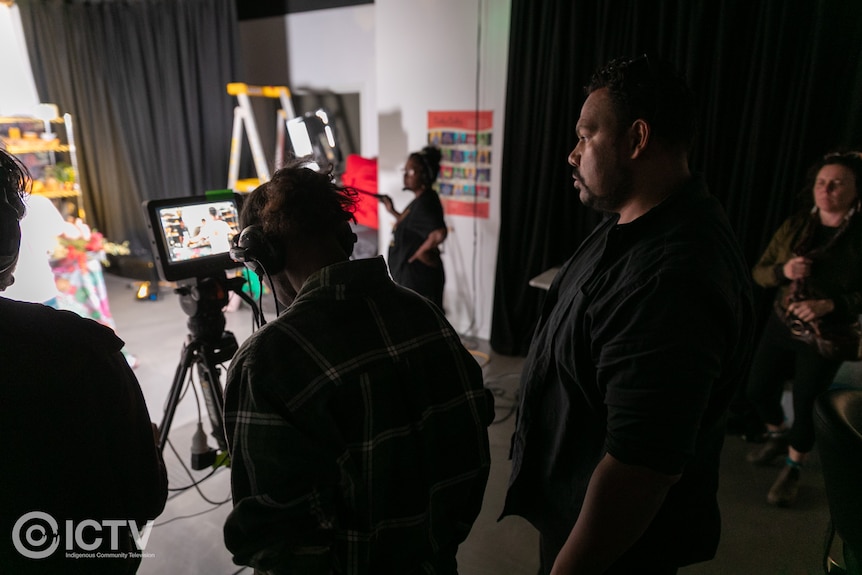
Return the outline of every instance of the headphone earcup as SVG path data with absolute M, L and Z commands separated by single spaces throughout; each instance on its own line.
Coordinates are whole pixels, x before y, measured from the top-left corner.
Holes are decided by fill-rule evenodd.
M 230 257 L 235 261 L 243 263 L 247 268 L 260 276 L 275 273 L 282 267 L 283 260 L 278 249 L 269 241 L 260 227 L 252 225 L 247 227 L 236 237 L 230 250 Z
M 0 273 L 4 273 L 16 263 L 20 247 L 21 233 L 18 215 L 14 208 L 5 200 L 0 202 Z
M 358 239 L 349 222 L 345 221 L 339 228 L 336 235 L 336 239 L 340 247 L 348 258 L 350 258 L 354 250 L 354 246 Z

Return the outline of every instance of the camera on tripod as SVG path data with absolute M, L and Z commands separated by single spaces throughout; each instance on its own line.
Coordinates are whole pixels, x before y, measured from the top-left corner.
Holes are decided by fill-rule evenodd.
M 230 248 L 233 237 L 239 233 L 239 214 L 242 196 L 227 190 L 196 196 L 145 201 L 144 205 L 155 263 L 163 281 L 176 282 L 181 307 L 188 317 L 189 332 L 166 404 L 164 417 L 159 427 L 159 451 L 164 449 L 172 421 L 190 369 L 196 367 L 211 426 L 211 433 L 218 445 L 218 450 L 209 447 L 200 422 L 192 443 L 192 468 L 199 470 L 214 464 L 219 452 L 227 453 L 223 419 L 223 392 L 219 365 L 231 360 L 238 348 L 234 335 L 225 329 L 226 321 L 223 311 L 229 300 L 229 293 L 233 292 L 255 308 L 255 302 L 241 291 L 245 280 L 240 277 L 228 278 L 225 271 L 241 266 L 230 258 Z

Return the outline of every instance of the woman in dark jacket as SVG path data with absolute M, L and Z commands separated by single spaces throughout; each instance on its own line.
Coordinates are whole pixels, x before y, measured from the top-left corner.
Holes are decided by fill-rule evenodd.
M 793 216 L 782 224 L 753 270 L 754 281 L 765 288 L 777 288 L 774 314 L 769 318 L 752 363 L 747 394 L 768 430 L 767 443 L 747 456 L 751 463 L 765 465 L 786 454 L 786 462 L 768 494 L 768 502 L 780 506 L 792 506 L 797 496 L 800 470 L 814 444 L 813 405 L 815 398 L 829 387 L 843 359 L 825 356 L 816 347 L 799 340 L 794 334 L 817 326 L 824 329 L 829 325 L 846 327 L 856 322 L 862 310 L 862 226 L 858 188 L 862 183 L 862 158 L 855 153 L 827 155 L 811 168 L 813 208 Z M 793 378 L 793 424 L 788 426 L 781 404 L 784 381 Z

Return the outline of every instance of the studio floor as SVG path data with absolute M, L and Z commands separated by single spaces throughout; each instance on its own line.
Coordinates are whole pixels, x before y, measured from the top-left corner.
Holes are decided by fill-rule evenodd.
M 728 436 L 722 458 L 720 501 L 723 517 L 723 535 L 715 560 L 681 569 L 680 575 L 810 575 L 823 573 L 821 565 L 824 540 L 829 514 L 817 452 L 803 473 L 798 505 L 788 510 L 767 506 L 765 495 L 779 469 L 751 467 L 743 458 L 752 445 L 738 437 Z M 189 471 L 191 436 L 197 425 L 199 407 L 190 391 L 179 401 L 164 454 L 172 490 L 164 513 L 158 517 L 147 544 L 140 574 L 252 574 L 252 570 L 234 565 L 222 542 L 222 524 L 231 509 L 229 471 L 223 468 L 210 476 L 207 471 Z M 486 386 L 493 390 L 497 399 L 496 420 L 489 430 L 492 454 L 492 468 L 481 513 L 468 538 L 459 549 L 458 558 L 460 575 L 535 575 L 538 567 L 538 534 L 527 522 L 514 516 L 498 521 L 509 475 L 508 448 L 514 425 L 514 409 L 522 358 L 502 356 L 492 352 L 486 341 L 464 338 L 464 342 L 483 367 Z M 140 362 L 136 370 L 152 419 L 159 424 L 163 419 L 166 400 L 172 387 L 188 330 L 178 297 L 164 286 L 157 301 L 136 301 L 134 281 L 106 273 L 110 305 L 119 335 L 126 341 L 126 350 Z M 252 324 L 248 307 L 226 314 L 228 328 L 240 343 L 250 335 Z M 860 382 L 854 365 L 838 373 L 845 381 Z M 206 422 L 206 408 L 201 400 L 200 409 Z M 264 302 L 268 318 L 274 315 Z

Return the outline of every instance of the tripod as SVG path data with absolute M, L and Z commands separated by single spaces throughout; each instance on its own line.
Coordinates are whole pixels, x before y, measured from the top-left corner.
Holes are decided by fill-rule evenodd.
M 193 439 L 191 466 L 197 471 L 213 464 L 219 451 L 227 452 L 223 415 L 223 394 L 220 364 L 230 360 L 239 347 L 233 333 L 224 330 L 226 321 L 222 308 L 228 303 L 228 295 L 231 290 L 255 308 L 254 301 L 240 290 L 245 280 L 241 278 L 208 277 L 188 280 L 176 289 L 182 309 L 189 317 L 187 324 L 190 332 L 183 348 L 181 356 L 169 394 L 162 422 L 159 428 L 159 450 L 163 452 L 183 387 L 191 368 L 196 366 L 212 430 L 211 434 L 217 442 L 218 450 L 212 449 L 206 445 L 196 446 Z

